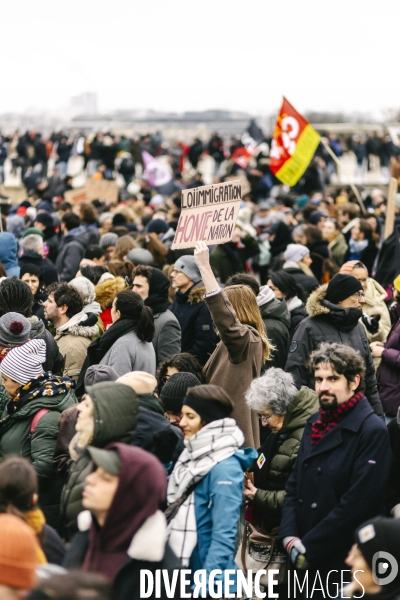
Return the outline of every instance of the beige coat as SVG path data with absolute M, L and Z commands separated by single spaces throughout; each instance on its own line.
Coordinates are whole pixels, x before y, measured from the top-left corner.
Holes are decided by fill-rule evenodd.
M 63 375 L 74 379 L 77 381 L 87 354 L 87 348 L 93 339 L 99 336 L 99 328 L 97 324 L 92 326 L 84 326 L 79 323 L 62 332 L 57 332 L 55 339 L 60 351 L 64 358 L 64 364 Z
M 365 302 L 362 308 L 363 312 L 372 317 L 380 314 L 381 318 L 379 322 L 379 328 L 377 333 L 372 334 L 367 331 L 366 330 L 369 343 L 376 341 L 386 342 L 391 326 L 389 311 L 384 301 L 387 295 L 383 287 L 376 281 L 372 278 L 369 277 L 367 281 L 367 286 L 365 294 Z M 381 358 L 373 358 L 376 370 L 381 362 Z
M 245 399 L 245 394 L 252 380 L 260 376 L 263 362 L 263 351 L 261 339 L 256 329 L 250 326 L 242 324 L 238 321 L 232 305 L 223 291 L 205 299 L 221 339 L 214 352 L 204 367 L 204 371 L 210 383 L 221 386 L 229 395 L 234 404 L 234 409 L 232 417 L 236 419 L 237 424 L 244 434 L 245 438 L 244 446 L 251 446 L 257 449 L 260 445 L 259 423 L 256 413 L 248 408 Z

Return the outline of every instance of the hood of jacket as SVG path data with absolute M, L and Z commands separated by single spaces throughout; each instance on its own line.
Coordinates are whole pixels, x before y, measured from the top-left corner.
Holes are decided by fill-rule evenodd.
M 142 394 L 138 394 L 139 405 L 151 411 L 159 414 L 164 416 L 164 411 L 160 403 L 156 398 L 156 397 L 151 394 L 144 393 Z
M 200 283 L 194 284 L 187 292 L 183 293 L 178 290 L 176 294 L 175 298 L 178 304 L 184 304 L 188 303 L 194 305 L 204 302 L 204 295 L 206 292 L 203 282 L 198 282 Z
M 97 321 L 98 316 L 92 313 L 87 314 L 83 310 L 72 317 L 67 323 L 56 330 L 56 335 L 58 336 L 67 334 L 79 337 L 84 337 L 90 339 L 99 336 L 100 330 Z
M 164 500 L 166 491 L 166 475 L 164 467 L 154 456 L 139 448 L 119 443 L 107 445 L 107 450 L 116 450 L 120 458 L 120 470 L 118 486 L 102 528 L 93 518 L 89 533 L 89 547 L 85 558 L 84 567 L 91 571 L 100 572 L 112 580 L 122 565 L 126 562 L 128 550 L 131 546 L 134 537 L 150 516 L 157 514 L 161 504 Z
M 168 277 L 159 269 L 153 267 L 151 277 L 149 283 L 149 294 L 145 301 L 145 305 L 150 307 L 153 311 L 154 315 L 164 312 L 168 309 L 169 303 L 168 297 L 170 284 Z
M 127 288 L 124 279 L 121 277 L 114 277 L 116 278 L 104 280 L 106 281 L 100 283 L 95 286 L 96 296 L 96 300 L 100 305 L 103 311 L 106 309 L 111 307 L 115 297 L 119 292 Z
M 305 386 L 302 386 L 289 405 L 280 433 L 284 433 L 304 427 L 308 419 L 319 410 L 319 403 L 317 395 L 313 390 Z
M 239 448 L 233 456 L 238 460 L 242 468 L 243 472 L 247 471 L 247 470 L 253 463 L 256 458 L 257 458 L 258 454 L 257 450 L 252 448 L 248 447 L 246 448 Z
M 267 303 L 259 307 L 263 320 L 268 318 L 278 320 L 282 322 L 290 329 L 291 323 L 290 313 L 289 312 L 285 300 L 281 301 L 275 298 Z
M 375 306 L 381 303 L 386 299 L 387 295 L 385 290 L 377 281 L 370 277 L 368 277 L 366 290 L 365 297 L 365 303 L 371 306 Z
M 137 423 L 139 414 L 139 400 L 133 389 L 126 385 L 115 382 L 104 382 L 91 386 L 87 386 L 87 391 L 92 398 L 94 406 L 94 432 L 92 445 L 101 448 L 112 442 L 117 442 L 130 443 L 133 438 Z
M 7 273 L 8 278 L 14 275 L 18 277 L 20 269 L 19 268 L 17 256 L 17 243 L 15 238 L 13 234 L 6 232 L 2 232 L 4 233 L 0 233 L 0 261 Z
M 45 335 L 45 326 L 42 320 L 37 317 L 37 316 L 34 315 L 30 317 L 29 316 L 28 320 L 31 324 L 31 328 L 30 339 L 35 339 L 37 338 L 44 339 Z
M 328 284 L 324 284 L 311 293 L 306 305 L 306 309 L 309 316 L 312 318 L 329 315 L 329 319 L 332 324 L 340 330 L 345 331 L 349 331 L 356 327 L 360 318 L 362 317 L 362 309 L 350 308 L 344 309 L 337 305 L 325 300 L 326 292 Z

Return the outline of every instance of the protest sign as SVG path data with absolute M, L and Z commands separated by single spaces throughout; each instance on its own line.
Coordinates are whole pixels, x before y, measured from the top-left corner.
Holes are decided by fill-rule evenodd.
M 182 191 L 182 210 L 177 227 L 172 249 L 193 248 L 198 241 L 204 241 L 209 245 L 226 243 L 232 238 L 241 202 L 241 185 L 239 179 L 225 183 L 220 183 Z
M 305 171 L 314 155 L 320 141 L 320 136 L 307 121 L 294 108 L 284 97 L 283 102 L 277 118 L 271 146 L 270 159 L 270 169 L 280 181 L 291 187 L 297 183 Z
M 115 181 L 105 180 L 99 180 L 88 178 L 84 187 L 76 189 L 70 190 L 64 193 L 64 200 L 71 203 L 84 202 L 89 202 L 96 199 L 101 198 L 107 201 L 114 202 L 118 202 L 119 187 Z

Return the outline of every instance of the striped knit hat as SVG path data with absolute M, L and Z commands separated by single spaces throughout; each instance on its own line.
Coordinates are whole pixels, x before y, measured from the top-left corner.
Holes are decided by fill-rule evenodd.
M 46 359 L 46 345 L 44 340 L 40 339 L 33 339 L 18 347 L 11 349 L 3 360 L 0 365 L 0 371 L 14 381 L 24 385 L 44 372 L 42 366 Z

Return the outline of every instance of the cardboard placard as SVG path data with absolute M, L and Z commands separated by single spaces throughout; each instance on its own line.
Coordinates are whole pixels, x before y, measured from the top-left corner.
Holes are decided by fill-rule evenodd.
M 70 190 L 64 193 L 64 200 L 71 203 L 82 202 L 89 202 L 96 199 L 101 198 L 107 201 L 114 202 L 118 202 L 119 187 L 115 181 L 105 180 L 97 180 L 88 178 L 84 187 L 77 189 Z
M 69 203 L 72 204 L 79 202 L 85 202 L 89 201 L 89 199 L 85 187 L 82 188 L 74 189 L 64 192 L 64 200 Z
M 239 179 L 225 183 L 220 183 L 182 191 L 182 210 L 177 227 L 172 249 L 193 248 L 198 241 L 204 241 L 209 245 L 228 243 L 232 238 L 241 202 L 241 183 Z

